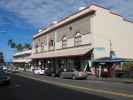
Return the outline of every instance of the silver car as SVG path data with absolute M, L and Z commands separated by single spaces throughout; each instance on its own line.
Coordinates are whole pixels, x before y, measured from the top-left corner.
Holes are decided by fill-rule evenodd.
M 75 71 L 67 71 L 61 72 L 60 77 L 63 78 L 70 78 L 74 80 L 77 79 L 87 79 L 88 75 L 86 72 L 74 70 Z

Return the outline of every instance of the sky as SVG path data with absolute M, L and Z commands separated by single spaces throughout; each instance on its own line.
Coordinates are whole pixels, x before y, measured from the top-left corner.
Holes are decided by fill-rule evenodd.
M 13 49 L 9 48 L 7 44 L 9 39 L 12 39 L 18 43 L 28 43 L 32 44 L 32 39 L 33 35 L 37 33 L 39 29 L 45 28 L 46 27 L 54 21 L 58 21 L 71 14 L 78 11 L 79 7 L 84 7 L 88 6 L 92 4 L 97 4 L 109 9 L 123 16 L 129 20 L 133 21 L 133 0 L 0 0 L 0 52 L 1 50 L 4 54 L 4 57 L 6 61 L 11 61 L 12 57 L 12 56 L 16 51 Z

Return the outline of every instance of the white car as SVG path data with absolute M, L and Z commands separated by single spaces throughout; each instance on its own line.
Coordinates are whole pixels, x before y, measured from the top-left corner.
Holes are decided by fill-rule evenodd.
M 33 72 L 34 74 L 43 75 L 44 75 L 45 70 L 39 69 L 34 69 Z
M 3 66 L 3 70 L 7 70 L 7 67 Z

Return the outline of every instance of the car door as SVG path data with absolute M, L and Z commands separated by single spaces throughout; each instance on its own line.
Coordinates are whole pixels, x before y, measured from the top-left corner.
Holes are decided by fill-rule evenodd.
M 66 78 L 72 78 L 73 74 L 73 72 L 71 71 L 67 71 L 65 74 Z
M 63 78 L 71 78 L 71 73 L 67 71 L 63 72 L 61 74 Z

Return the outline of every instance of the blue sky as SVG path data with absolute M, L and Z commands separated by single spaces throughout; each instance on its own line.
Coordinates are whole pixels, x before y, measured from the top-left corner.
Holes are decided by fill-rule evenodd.
M 93 3 L 100 5 L 109 9 L 115 12 L 120 14 L 130 20 L 133 21 L 133 0 L 0 0 L 0 51 L 2 51 L 4 52 L 4 56 L 6 60 L 7 61 L 11 60 L 12 56 L 12 54 L 16 51 L 12 49 L 10 49 L 7 45 L 7 43 L 9 39 L 13 39 L 18 43 L 31 43 L 33 34 L 37 33 L 37 32 L 39 28 L 43 28 L 47 26 L 53 21 L 62 19 L 62 18 L 71 14 L 77 11 L 79 7 L 85 7 L 92 4 Z

